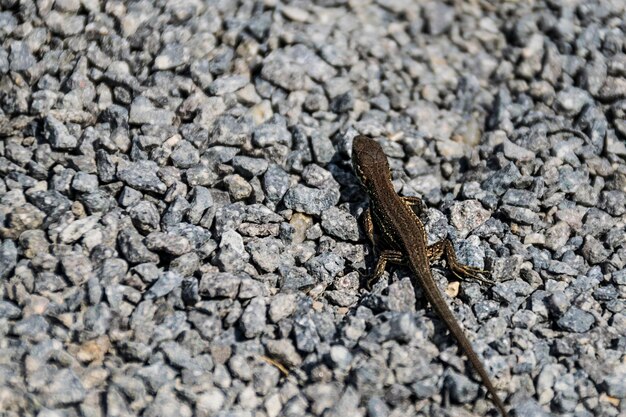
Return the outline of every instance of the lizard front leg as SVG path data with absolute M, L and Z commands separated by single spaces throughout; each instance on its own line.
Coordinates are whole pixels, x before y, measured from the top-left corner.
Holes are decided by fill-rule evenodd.
M 373 247 L 377 246 L 376 245 L 374 233 L 374 224 L 372 218 L 371 209 L 367 208 L 363 214 L 363 223 L 365 231 L 366 234 L 372 246 Z
M 387 263 L 388 262 L 402 264 L 406 264 L 403 254 L 399 251 L 384 249 L 378 251 L 380 252 L 374 272 L 371 276 L 367 278 L 366 285 L 366 289 L 369 291 L 372 287 L 380 278 L 384 273 Z M 375 236 L 375 228 L 370 207 L 363 213 L 363 223 L 366 235 L 367 235 L 374 249 L 378 249 L 380 245 L 378 243 Z

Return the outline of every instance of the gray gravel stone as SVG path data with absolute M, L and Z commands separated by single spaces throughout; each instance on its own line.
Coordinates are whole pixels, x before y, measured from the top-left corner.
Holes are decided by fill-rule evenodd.
M 189 51 L 184 47 L 176 43 L 165 45 L 165 46 L 158 56 L 154 59 L 154 68 L 157 70 L 163 70 L 172 69 L 186 63 L 189 59 Z
M 4 74 L 8 73 L 10 67 L 9 60 L 9 52 L 5 50 L 7 49 L 1 48 L 0 49 L 0 74 Z
M 242 145 L 248 136 L 250 127 L 245 119 L 241 118 L 238 119 L 230 115 L 221 115 L 215 122 L 209 134 L 209 143 L 211 144 L 233 146 Z
M 15 319 L 19 319 L 22 315 L 22 310 L 18 307 L 12 303 L 7 301 L 0 301 L 0 318 Z
M 248 182 L 241 176 L 237 174 L 233 174 L 225 177 L 224 180 L 224 184 L 226 185 L 230 195 L 231 195 L 234 200 L 242 200 L 248 198 L 252 194 L 253 190 L 252 185 Z
M 17 263 L 17 249 L 13 240 L 5 239 L 0 246 L 0 279 L 4 279 L 8 278 L 13 271 Z
M 98 187 L 98 179 L 96 175 L 88 174 L 83 172 L 79 172 L 72 178 L 72 187 L 75 191 L 82 192 L 87 192 L 92 191 Z
M 174 148 L 170 155 L 173 165 L 178 168 L 183 169 L 189 168 L 199 163 L 200 159 L 199 153 L 197 149 L 190 143 L 183 140 L 178 143 Z
M 221 297 L 235 299 L 238 293 L 241 280 L 239 277 L 229 273 L 219 273 L 217 274 L 204 274 L 200 281 L 199 289 L 201 294 L 207 294 L 210 298 Z
M 256 128 L 253 133 L 252 140 L 253 145 L 260 147 L 266 147 L 277 144 L 282 144 L 289 145 L 292 141 L 291 134 L 287 128 L 286 121 L 281 115 L 274 115 L 267 121 Z
M 8 58 L 10 62 L 10 71 L 23 71 L 28 70 L 32 66 L 36 64 L 36 59 L 32 54 L 29 48 L 27 43 L 18 41 L 13 41 L 10 46 L 10 53 Z
M 243 332 L 246 338 L 252 338 L 261 334 L 264 329 L 266 322 L 266 307 L 265 302 L 262 298 L 259 297 L 253 298 L 245 309 L 241 318 L 241 324 Z
M 593 315 L 576 307 L 571 307 L 557 322 L 560 328 L 570 332 L 581 333 L 589 331 L 595 322 Z
M 89 259 L 85 256 L 81 254 L 70 254 L 61 258 L 61 264 L 66 275 L 74 285 L 79 286 L 89 280 L 92 276 L 93 267 Z
M 450 218 L 451 222 L 455 227 L 461 237 L 465 237 L 472 231 L 488 220 L 491 214 L 488 210 L 484 209 L 478 201 L 474 200 L 469 200 L 453 204 L 450 210 Z
M 166 125 L 170 125 L 174 123 L 175 113 L 169 110 L 157 108 L 148 98 L 143 96 L 137 96 L 132 102 L 130 109 L 128 122 L 131 124 L 143 124 Z
M 510 206 L 503 206 L 502 211 L 506 217 L 512 221 L 528 225 L 538 225 L 542 224 L 541 218 L 538 214 L 527 208 L 518 207 Z
M 478 389 L 478 385 L 465 376 L 452 372 L 445 377 L 445 384 L 450 391 L 450 395 L 455 402 L 462 403 L 466 403 L 472 400 L 477 395 Z
M 142 200 L 133 205 L 128 209 L 128 213 L 134 224 L 138 229 L 140 231 L 144 233 L 150 233 L 159 230 L 161 217 L 160 217 L 158 209 L 156 205 L 150 201 Z M 125 202 L 131 203 L 135 198 L 132 191 L 129 191 L 128 195 L 123 198 L 127 201 Z M 141 198 L 141 194 L 139 192 L 136 198 Z M 131 188 L 125 186 L 125 189 L 132 190 Z
M 339 193 L 331 189 L 325 190 L 321 190 L 308 187 L 298 183 L 296 186 L 289 189 L 284 196 L 284 203 L 286 207 L 303 213 L 319 215 L 324 211 L 335 205 L 339 199 Z
M 546 235 L 545 246 L 552 250 L 556 251 L 562 247 L 566 244 L 569 238 L 570 234 L 570 226 L 565 222 L 558 222 L 553 226 L 548 229 L 545 234 Z
M 152 232 L 145 238 L 144 242 L 147 248 L 152 251 L 164 252 L 171 255 L 175 255 L 179 256 L 189 252 L 192 248 L 190 241 L 186 237 L 177 235 L 172 233 Z
M 272 237 L 262 238 L 251 242 L 246 246 L 247 250 L 255 264 L 263 270 L 267 272 L 274 272 L 280 265 L 288 262 L 283 254 L 284 246 L 280 240 Z
M 284 363 L 286 366 L 293 367 L 297 367 L 301 365 L 302 359 L 296 350 L 292 342 L 288 339 L 282 339 L 278 340 L 268 340 L 265 346 L 270 357 L 276 358 L 280 363 Z
M 146 293 L 144 298 L 149 299 L 159 298 L 168 294 L 176 288 L 180 287 L 182 280 L 181 276 L 173 272 L 167 272 L 162 274 Z
M 330 234 L 344 240 L 349 240 L 356 241 L 359 237 L 359 231 L 356 219 L 349 213 L 334 207 L 330 207 L 329 209 L 323 211 L 321 217 L 322 221 L 321 224 L 324 230 Z
M 209 84 L 207 89 L 209 93 L 213 95 L 222 96 L 226 94 L 233 93 L 241 89 L 249 83 L 249 78 L 245 76 L 241 75 L 233 75 L 231 76 L 226 76 L 220 77 L 216 79 L 210 84 Z
M 296 311 L 297 305 L 296 303 L 297 299 L 295 294 L 277 294 L 273 299 L 270 305 L 268 313 L 269 317 L 272 322 L 277 323 L 281 320 L 290 316 Z
M 283 53 L 278 52 L 274 52 L 265 57 L 261 71 L 263 78 L 280 87 L 290 91 L 299 90 L 303 88 L 305 83 L 305 76 L 300 65 L 293 62 Z
M 453 8 L 438 2 L 428 2 L 423 9 L 423 13 L 426 30 L 432 35 L 440 35 L 449 29 L 454 19 L 455 13 Z
M 622 363 L 615 368 L 611 371 L 611 375 L 607 375 L 604 379 L 604 384 L 609 394 L 610 395 L 622 399 L 626 397 L 626 391 L 623 384 L 623 379 L 626 375 L 626 370 Z
M 63 123 L 51 116 L 47 116 L 44 123 L 45 136 L 55 150 L 68 150 L 73 149 L 77 146 L 78 142 L 77 138 L 71 134 Z
M 263 184 L 265 194 L 270 201 L 277 202 L 281 200 L 289 188 L 289 176 L 283 169 L 276 165 L 270 165 L 265 174 Z
M 118 170 L 117 175 L 119 179 L 128 185 L 139 190 L 144 191 L 154 192 L 159 194 L 163 194 L 167 188 L 165 184 L 161 181 L 157 175 L 158 167 L 156 163 L 152 161 L 138 161 Z
M 51 382 L 45 388 L 45 395 L 47 396 L 46 405 L 49 407 L 60 407 L 69 405 L 79 403 L 85 398 L 86 392 L 85 388 L 78 376 L 70 369 L 62 369 L 53 378 Z
M 592 236 L 588 236 L 585 238 L 585 242 L 582 248 L 582 254 L 585 259 L 591 264 L 597 264 L 602 262 L 607 259 L 610 253 L 604 246 L 600 241 Z
M 561 111 L 567 115 L 573 116 L 578 114 L 582 109 L 583 106 L 591 101 L 591 98 L 586 91 L 573 87 L 569 87 L 558 93 L 556 97 L 556 104 Z
M 240 234 L 233 230 L 228 230 L 222 234 L 222 238 L 216 255 L 215 260 L 225 271 L 234 272 L 243 270 L 249 259 L 249 255 L 245 250 L 243 240 Z
M 620 285 L 626 285 L 626 269 L 621 269 L 623 270 L 616 271 L 612 273 L 612 280 L 615 284 Z
M 221 410 L 226 398 L 225 394 L 218 388 L 213 387 L 203 392 L 197 396 L 195 404 L 198 416 L 206 417 L 213 416 Z
M 46 25 L 51 31 L 62 36 L 69 36 L 81 33 L 85 27 L 85 16 L 61 13 L 54 10 L 49 13 L 45 16 Z
M 610 191 L 603 191 L 600 196 L 600 201 L 598 207 L 606 211 L 613 216 L 620 216 L 626 213 L 626 195 L 623 191 L 617 190 Z
M 535 153 L 523 147 L 511 142 L 507 140 L 504 142 L 503 149 L 504 155 L 509 159 L 525 162 L 534 159 Z
M 357 185 L 349 159 L 351 138 L 361 133 L 378 139 L 389 157 L 393 187 L 402 195 L 421 195 L 430 208 L 424 215 L 430 243 L 447 236 L 454 241 L 459 262 L 486 268 L 497 285 L 463 284 L 451 306 L 497 381 L 506 404 L 518 415 L 620 415 L 624 375 L 619 356 L 626 348 L 624 218 L 625 209 L 626 61 L 621 2 L 547 2 L 500 4 L 429 2 L 324 0 L 310 6 L 305 3 L 247 2 L 209 7 L 191 2 L 117 4 L 74 0 L 19 2 L 5 0 L 0 13 L 0 329 L 1 370 L 3 411 L 11 415 L 131 415 L 268 416 L 396 416 L 416 414 L 441 415 L 449 397 L 471 414 L 488 415 L 494 406 L 447 342 L 443 343 L 438 326 L 405 267 L 391 267 L 371 292 L 361 289 L 362 275 L 375 266 L 377 255 L 353 216 L 368 205 L 366 192 Z
M 16 336 L 29 340 L 37 342 L 37 341 L 41 341 L 47 338 L 47 332 L 49 328 L 49 325 L 45 318 L 40 315 L 31 315 L 16 322 L 12 329 L 12 333 Z
M 504 194 L 512 183 L 521 177 L 521 175 L 517 167 L 513 163 L 509 163 L 500 170 L 496 172 L 480 185 L 484 190 L 493 192 L 498 195 Z
M 262 175 L 267 171 L 268 167 L 268 163 L 266 160 L 258 158 L 253 158 L 241 155 L 233 157 L 233 166 L 243 177 L 249 178 Z
M 118 236 L 117 241 L 119 250 L 126 260 L 131 263 L 158 262 L 159 258 L 156 254 L 152 253 L 142 242 L 143 238 L 138 232 L 131 228 L 122 230 Z

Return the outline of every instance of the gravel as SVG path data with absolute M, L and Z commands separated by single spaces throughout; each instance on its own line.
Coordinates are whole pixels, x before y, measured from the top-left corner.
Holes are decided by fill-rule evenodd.
M 623 2 L 472 2 L 418 1 L 215 2 L 8 1 L 3 1 L 0 16 L 0 409 L 7 416 L 197 415 L 202 416 L 301 416 L 492 415 L 493 405 L 439 319 L 429 309 L 419 288 L 414 293 L 410 270 L 395 265 L 367 292 L 363 285 L 377 258 L 359 219 L 368 199 L 354 177 L 349 157 L 353 136 L 364 133 L 380 141 L 390 159 L 393 185 L 401 196 L 421 196 L 430 209 L 421 212 L 430 243 L 449 237 L 461 262 L 488 270 L 495 285 L 457 281 L 445 268 L 434 267 L 434 276 L 505 401 L 517 416 L 617 416 L 626 414 L 626 162 L 626 51 Z

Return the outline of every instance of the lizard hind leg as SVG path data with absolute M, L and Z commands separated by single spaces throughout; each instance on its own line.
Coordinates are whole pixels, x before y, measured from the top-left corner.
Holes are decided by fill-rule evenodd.
M 489 275 L 488 271 L 487 271 L 460 263 L 457 258 L 452 243 L 449 239 L 443 239 L 427 247 L 427 255 L 431 263 L 436 261 L 442 257 L 444 258 L 448 267 L 455 276 L 461 279 L 471 278 L 487 284 L 494 284 L 493 281 L 485 277 Z
M 406 263 L 404 255 L 401 252 L 392 250 L 385 250 L 380 253 L 374 272 L 367 280 L 366 287 L 368 291 L 371 290 L 372 286 L 380 279 L 384 272 L 388 261 L 389 262 L 399 264 L 404 264 Z
M 402 197 L 403 202 L 407 205 L 413 210 L 415 214 L 419 216 L 419 215 L 427 210 L 427 208 L 421 198 L 414 196 L 404 196 L 406 197 Z

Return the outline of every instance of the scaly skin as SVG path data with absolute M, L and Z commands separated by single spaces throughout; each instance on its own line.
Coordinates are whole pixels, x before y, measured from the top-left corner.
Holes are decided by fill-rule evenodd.
M 380 145 L 374 140 L 364 136 L 357 136 L 353 141 L 352 156 L 354 171 L 370 197 L 370 209 L 366 216 L 366 229 L 371 239 L 375 228 L 381 234 L 382 244 L 387 248 L 381 252 L 372 281 L 381 276 L 387 262 L 403 263 L 408 264 L 423 292 L 435 311 L 444 322 L 480 376 L 496 406 L 504 417 L 509 417 L 481 361 L 450 310 L 437 286 L 430 269 L 430 261 L 444 254 L 449 266 L 455 274 L 476 277 L 480 270 L 457 263 L 451 243 L 445 240 L 428 247 L 426 234 L 423 224 L 413 210 L 415 206 L 422 206 L 418 198 L 404 198 L 397 195 L 393 188 L 388 161 Z

